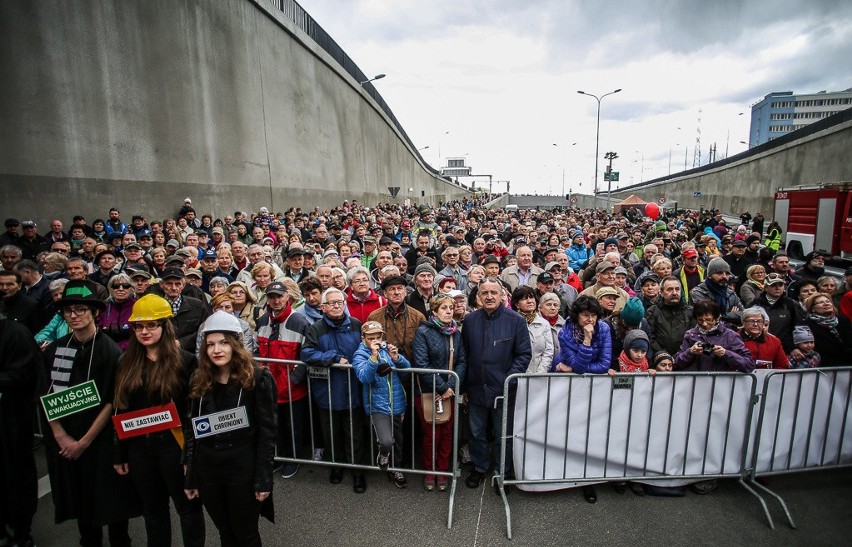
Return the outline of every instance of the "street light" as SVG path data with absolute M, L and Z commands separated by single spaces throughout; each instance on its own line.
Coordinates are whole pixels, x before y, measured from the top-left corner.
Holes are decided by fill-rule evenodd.
M 381 79 L 386 77 L 386 74 L 382 73 L 381 73 L 367 80 L 359 82 L 362 86 L 373 81 Z
M 430 147 L 428 144 L 427 146 L 420 148 L 417 149 L 418 152 L 421 151 L 431 148 Z
M 578 90 L 577 93 L 583 95 L 589 96 L 593 98 L 597 101 L 597 113 L 596 136 L 595 167 L 594 191 L 593 206 L 597 210 L 598 172 L 599 134 L 601 101 L 605 97 L 619 92 L 623 89 L 619 88 L 611 92 L 604 94 L 599 97 L 593 94 Z
M 562 194 L 565 195 L 565 164 L 567 159 L 567 155 L 568 147 L 566 146 L 561 146 L 556 143 L 552 143 L 552 146 L 559 148 L 563 148 L 562 169 Z M 574 142 L 569 146 L 574 146 L 578 143 Z

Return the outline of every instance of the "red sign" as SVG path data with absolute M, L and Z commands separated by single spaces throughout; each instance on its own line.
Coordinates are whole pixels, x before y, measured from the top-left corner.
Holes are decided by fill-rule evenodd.
M 112 420 L 119 439 L 125 439 L 179 427 L 181 423 L 174 402 L 168 404 L 120 414 L 112 416 Z
M 778 200 L 784 200 L 789 199 L 788 194 L 787 192 L 776 192 L 775 195 L 775 199 Z

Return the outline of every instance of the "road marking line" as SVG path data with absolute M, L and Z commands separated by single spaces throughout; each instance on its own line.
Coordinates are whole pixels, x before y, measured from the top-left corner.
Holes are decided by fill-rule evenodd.
M 481 518 L 483 509 L 485 493 L 488 488 L 488 480 L 486 479 L 482 487 L 482 492 L 480 500 L 480 505 L 477 520 L 473 545 L 476 546 L 480 529 Z

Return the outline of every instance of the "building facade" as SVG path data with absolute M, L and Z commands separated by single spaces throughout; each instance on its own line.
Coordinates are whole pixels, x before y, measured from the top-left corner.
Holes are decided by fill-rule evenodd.
M 843 91 L 835 92 L 820 91 L 816 93 L 795 95 L 792 91 L 772 92 L 753 105 L 751 111 L 751 122 L 749 140 L 749 147 L 754 147 L 801 128 L 817 120 L 833 115 L 852 106 L 852 88 Z

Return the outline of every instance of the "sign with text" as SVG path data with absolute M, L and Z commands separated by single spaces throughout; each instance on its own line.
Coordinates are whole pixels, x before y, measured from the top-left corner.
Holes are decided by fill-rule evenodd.
M 181 423 L 174 402 L 168 404 L 124 413 L 113 416 L 112 419 L 118 438 L 122 440 L 147 434 L 180 427 Z
M 75 413 L 100 406 L 101 400 L 94 380 L 90 380 L 83 383 L 70 387 L 67 389 L 45 395 L 40 398 L 45 414 L 47 420 L 52 421 L 66 417 Z
M 241 406 L 236 408 L 200 416 L 192 419 L 193 431 L 196 439 L 202 438 L 249 427 L 249 422 L 245 406 Z

